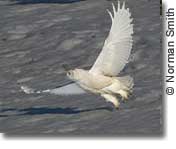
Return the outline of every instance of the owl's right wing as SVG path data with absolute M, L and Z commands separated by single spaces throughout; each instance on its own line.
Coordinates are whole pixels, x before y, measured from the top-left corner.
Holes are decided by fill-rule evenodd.
M 71 84 L 66 85 L 52 89 L 42 90 L 37 90 L 30 88 L 26 86 L 21 86 L 21 89 L 24 93 L 29 94 L 39 94 L 46 93 L 58 95 L 64 96 L 69 95 L 75 95 L 84 94 L 87 92 L 85 91 L 75 83 L 71 83 Z
M 49 93 L 57 95 L 74 95 L 85 94 L 86 92 L 80 87 L 75 83 L 73 83 L 60 87 L 53 89 L 50 90 Z

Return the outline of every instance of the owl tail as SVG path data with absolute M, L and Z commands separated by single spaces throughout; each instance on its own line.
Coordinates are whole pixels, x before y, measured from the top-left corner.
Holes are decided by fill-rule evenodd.
M 132 89 L 134 85 L 134 81 L 132 77 L 128 75 L 127 76 L 119 77 L 116 78 L 121 82 L 131 90 L 132 90 Z

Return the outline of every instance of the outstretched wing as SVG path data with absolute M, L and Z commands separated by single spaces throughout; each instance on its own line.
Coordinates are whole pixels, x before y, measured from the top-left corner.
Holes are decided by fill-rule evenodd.
M 82 94 L 86 93 L 84 90 L 75 83 L 72 83 L 61 87 L 50 90 L 49 93 L 59 95 L 75 95 Z
M 87 93 L 84 90 L 75 83 L 73 83 L 63 86 L 53 89 L 41 90 L 37 90 L 30 88 L 26 86 L 21 86 L 21 89 L 24 93 L 29 94 L 39 94 L 46 93 L 58 95 L 75 95 Z
M 114 5 L 112 3 L 114 16 L 109 10 L 107 10 L 110 16 L 112 21 L 112 25 L 108 36 L 105 42 L 102 50 L 90 71 L 90 72 L 95 73 L 101 74 L 109 76 L 116 76 L 124 67 L 128 61 L 132 47 L 132 41 L 133 27 L 131 15 L 128 8 L 126 10 L 125 5 L 125 1 L 122 6 L 121 8 L 119 1 L 117 11 Z

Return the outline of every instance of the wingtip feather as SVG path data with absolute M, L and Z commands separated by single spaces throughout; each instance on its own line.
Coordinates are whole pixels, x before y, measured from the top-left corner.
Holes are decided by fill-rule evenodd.
M 111 18 L 111 19 L 113 23 L 113 17 L 111 12 L 107 9 L 107 11 Z
M 125 9 L 125 0 L 122 5 L 122 9 Z
M 117 1 L 117 9 L 119 12 L 120 8 L 120 3 L 121 2 Z
M 113 11 L 115 17 L 116 11 L 116 9 L 114 3 L 112 3 Z

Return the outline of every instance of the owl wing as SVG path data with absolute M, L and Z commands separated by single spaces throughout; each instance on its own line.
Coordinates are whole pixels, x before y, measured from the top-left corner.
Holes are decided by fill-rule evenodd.
M 85 94 L 86 92 L 80 87 L 75 83 L 73 83 L 60 87 L 53 89 L 50 90 L 49 93 L 57 95 L 72 95 Z
M 116 76 L 124 67 L 128 61 L 132 47 L 132 41 L 133 27 L 131 15 L 128 8 L 126 10 L 125 5 L 125 1 L 122 6 L 121 8 L 119 1 L 117 11 L 114 5 L 112 3 L 114 16 L 109 10 L 107 10 L 110 16 L 112 21 L 112 25 L 108 36 L 105 42 L 101 52 L 89 72 L 101 74 L 109 76 Z
M 21 86 L 21 89 L 24 93 L 29 94 L 39 94 L 46 93 L 58 95 L 75 95 L 87 93 L 84 90 L 75 83 L 71 83 L 71 84 L 66 85 L 52 89 L 42 90 L 37 90 L 30 88 L 26 86 Z

